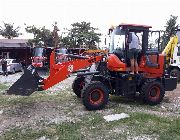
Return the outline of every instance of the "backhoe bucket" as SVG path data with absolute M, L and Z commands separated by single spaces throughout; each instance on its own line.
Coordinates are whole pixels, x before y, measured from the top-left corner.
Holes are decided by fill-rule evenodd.
M 27 69 L 24 69 L 24 74 L 11 86 L 7 92 L 7 94 L 13 94 L 17 95 L 28 96 L 32 94 L 33 92 L 38 90 L 38 83 L 40 78 L 35 69 L 31 64 Z

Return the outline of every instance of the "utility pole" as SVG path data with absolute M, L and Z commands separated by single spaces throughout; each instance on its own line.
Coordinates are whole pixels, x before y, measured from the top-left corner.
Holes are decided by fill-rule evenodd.
M 53 39 L 54 47 L 57 48 L 58 46 L 59 40 L 58 31 L 60 31 L 57 26 L 57 22 L 54 22 L 56 23 L 52 26 L 54 26 L 53 33 Z

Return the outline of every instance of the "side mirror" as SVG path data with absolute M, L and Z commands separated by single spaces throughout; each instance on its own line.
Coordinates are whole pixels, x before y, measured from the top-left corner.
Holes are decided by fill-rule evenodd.
M 131 43 L 132 39 L 132 33 L 130 33 L 128 34 L 127 43 Z

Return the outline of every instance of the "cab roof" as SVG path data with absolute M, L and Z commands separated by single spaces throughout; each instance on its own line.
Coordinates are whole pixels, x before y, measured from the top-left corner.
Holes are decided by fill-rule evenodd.
M 133 24 L 122 23 L 118 26 L 127 27 L 137 27 L 148 28 L 152 28 L 152 26 L 147 25 Z
M 137 31 L 150 30 L 148 29 L 153 27 L 152 26 L 146 25 L 132 24 L 123 23 L 119 24 L 119 28 L 120 27 L 123 29 L 129 29 L 131 31 Z

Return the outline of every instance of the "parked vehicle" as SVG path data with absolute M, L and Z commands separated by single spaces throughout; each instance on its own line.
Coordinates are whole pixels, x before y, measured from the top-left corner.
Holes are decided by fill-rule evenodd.
M 22 71 L 23 70 L 22 65 L 21 63 L 18 63 L 16 59 L 6 59 L 7 63 L 7 72 L 10 73 L 14 73 L 18 71 Z M 0 65 L 0 73 L 4 72 L 2 70 L 2 65 Z

